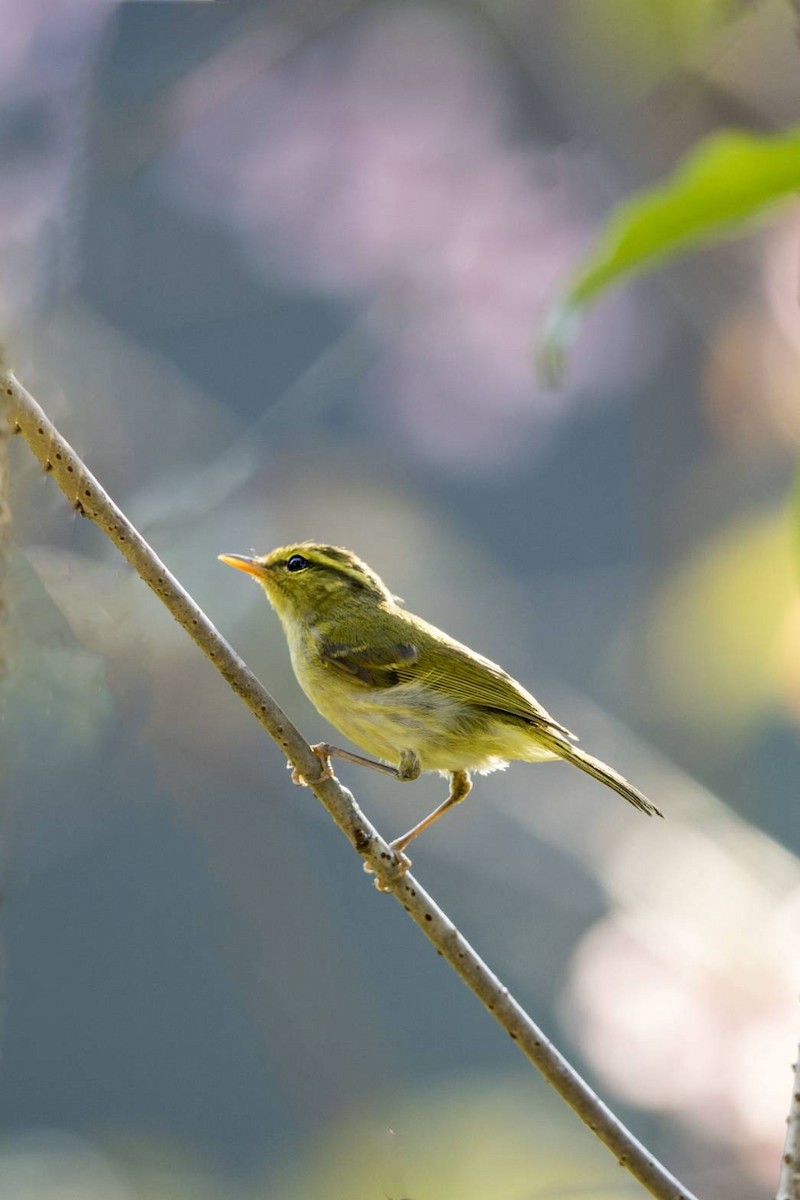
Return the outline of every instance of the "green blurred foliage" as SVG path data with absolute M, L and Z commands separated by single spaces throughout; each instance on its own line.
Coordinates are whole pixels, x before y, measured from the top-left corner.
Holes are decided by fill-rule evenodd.
M 663 718 L 703 737 L 710 733 L 724 742 L 736 741 L 779 704 L 781 678 L 779 668 L 780 634 L 796 594 L 796 569 L 792 559 L 792 527 L 784 506 L 776 511 L 741 517 L 700 545 L 661 587 L 653 606 L 645 642 L 649 650 L 651 677 Z
M 563 1200 L 578 1200 L 589 1193 L 594 1200 L 618 1200 L 636 1188 L 621 1177 L 619 1169 L 591 1136 L 556 1119 L 540 1084 L 523 1087 L 487 1078 L 467 1078 L 423 1092 L 416 1092 L 376 1106 L 368 1117 L 351 1115 L 333 1124 L 321 1140 L 266 1182 L 264 1200 L 308 1200 L 313 1197 L 341 1197 L 350 1200 L 375 1200 L 376 1196 L 400 1200 L 514 1200 L 559 1197 Z
M 543 371 L 555 382 L 563 375 L 564 353 L 586 310 L 607 290 L 694 246 L 736 231 L 769 208 L 800 191 L 800 128 L 764 137 L 735 132 L 715 135 L 694 149 L 665 183 L 638 193 L 614 210 L 574 279 L 547 317 L 540 354 Z
M 726 22 L 737 16 L 744 6 L 743 0 L 603 0 L 564 4 L 567 31 L 577 48 L 589 57 L 619 98 L 621 94 L 631 101 L 653 87 L 666 73 L 692 61 Z

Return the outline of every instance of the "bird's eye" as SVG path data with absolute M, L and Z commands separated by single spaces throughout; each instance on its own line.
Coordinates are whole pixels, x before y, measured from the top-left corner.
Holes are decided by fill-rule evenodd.
M 301 571 L 308 567 L 310 565 L 308 560 L 301 555 L 295 554 L 290 557 L 286 563 L 286 568 L 289 572 L 294 573 Z

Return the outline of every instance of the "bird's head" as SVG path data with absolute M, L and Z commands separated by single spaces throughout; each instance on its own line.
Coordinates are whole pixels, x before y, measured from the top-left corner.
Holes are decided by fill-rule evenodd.
M 310 622 L 318 615 L 334 610 L 337 606 L 378 604 L 392 601 L 393 597 L 378 575 L 353 553 L 344 548 L 310 542 L 280 547 L 263 556 L 225 554 L 218 556 L 225 564 L 250 574 L 262 585 L 272 605 L 281 618 L 300 619 Z

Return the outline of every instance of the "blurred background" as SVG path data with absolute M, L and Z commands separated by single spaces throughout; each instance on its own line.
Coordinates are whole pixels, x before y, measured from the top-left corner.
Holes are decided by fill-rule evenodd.
M 598 305 L 579 341 L 562 391 L 537 384 L 531 348 L 540 322 L 616 200 L 664 175 L 701 136 L 728 126 L 767 132 L 797 121 L 798 42 L 789 0 L 485 0 L 456 4 L 343 0 L 115 5 L 107 0 L 5 0 L 0 48 L 0 319 L 15 370 L 136 524 L 311 740 L 331 736 L 294 681 L 279 626 L 260 592 L 215 558 L 311 537 L 352 547 L 416 610 L 512 670 L 584 743 L 642 787 L 668 816 L 649 823 L 595 783 L 557 763 L 480 779 L 467 804 L 420 841 L 413 858 L 420 879 L 504 980 L 634 1130 L 704 1200 L 766 1196 L 776 1185 L 798 1028 L 800 622 L 792 493 L 800 426 L 800 213 L 790 207 L 750 236 L 683 259 Z M 98 530 L 78 519 L 18 439 L 10 444 L 2 747 L 3 976 L 0 1196 L 129 1200 L 211 1196 L 244 1200 L 489 1200 L 642 1194 L 532 1070 L 391 900 L 376 893 L 349 848 L 308 793 L 292 787 L 279 752 Z M 387 837 L 397 836 L 444 797 L 436 776 L 405 788 L 343 763 L 338 773 Z

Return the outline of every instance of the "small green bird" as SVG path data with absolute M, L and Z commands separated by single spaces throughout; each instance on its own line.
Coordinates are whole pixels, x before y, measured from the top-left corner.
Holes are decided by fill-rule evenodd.
M 471 771 L 483 774 L 506 767 L 509 760 L 536 761 L 563 759 L 607 785 L 644 813 L 661 816 L 659 810 L 619 773 L 574 745 L 574 735 L 552 718 L 536 699 L 504 670 L 419 617 L 405 611 L 371 567 L 345 548 L 307 542 L 277 549 L 262 557 L 222 554 L 219 560 L 253 576 L 262 586 L 282 623 L 298 683 L 319 712 L 346 737 L 383 762 L 376 762 L 326 743 L 313 747 L 329 772 L 331 754 L 373 767 L 405 781 L 416 779 L 422 771 L 437 771 L 450 777 L 450 795 L 432 813 L 391 844 L 400 855 L 412 840 L 471 792 Z

